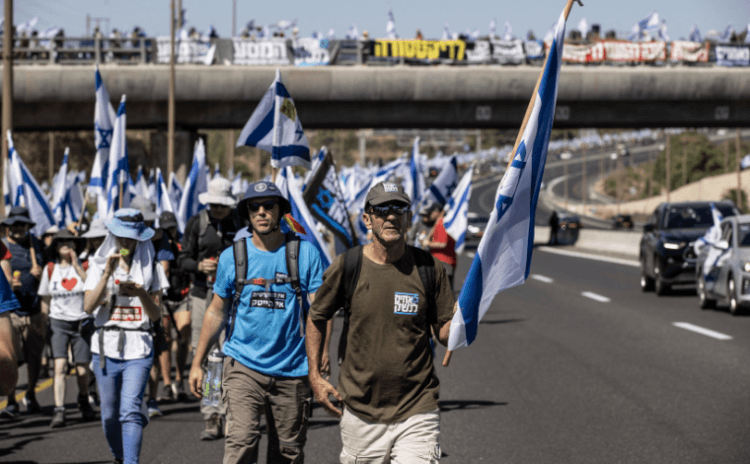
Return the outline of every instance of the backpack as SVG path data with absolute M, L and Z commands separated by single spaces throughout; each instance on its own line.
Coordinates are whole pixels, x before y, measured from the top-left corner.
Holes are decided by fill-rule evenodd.
M 344 321 L 338 347 L 338 361 L 339 365 L 343 362 L 348 341 L 349 320 L 351 312 L 351 301 L 359 279 L 363 254 L 363 246 L 360 245 L 349 249 L 344 252 L 343 292 L 344 299 L 342 305 Z M 434 297 L 436 286 L 435 263 L 431 254 L 421 249 L 407 245 L 407 253 L 411 249 L 427 298 L 428 312 L 434 312 L 436 308 Z
M 198 248 L 202 245 L 204 237 L 206 236 L 208 226 L 211 223 L 207 209 L 203 209 L 198 213 L 199 217 L 198 240 Z M 235 227 L 235 231 L 239 231 L 243 226 L 238 219 L 238 216 L 232 212 L 231 216 Z
M 277 276 L 272 280 L 265 280 L 264 284 L 268 286 L 272 283 L 290 283 L 295 292 L 300 309 L 300 336 L 304 338 L 307 313 L 303 303 L 299 272 L 299 260 L 300 238 L 293 232 L 287 232 L 285 253 L 288 276 L 284 277 Z M 235 268 L 235 290 L 230 309 L 230 313 L 226 329 L 225 344 L 229 341 L 232 335 L 242 292 L 246 284 L 255 282 L 247 279 L 248 266 L 247 259 L 247 237 L 233 242 L 233 249 Z

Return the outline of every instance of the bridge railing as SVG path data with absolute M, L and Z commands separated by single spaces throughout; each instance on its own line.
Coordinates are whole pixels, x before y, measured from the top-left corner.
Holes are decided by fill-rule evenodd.
M 474 41 L 454 40 L 404 40 L 400 39 L 348 40 L 301 38 L 295 39 L 273 38 L 259 40 L 239 37 L 230 39 L 223 38 L 175 40 L 176 64 L 292 65 L 302 66 L 325 65 L 359 65 L 382 66 L 405 65 L 542 65 L 549 45 L 537 40 L 517 40 L 507 41 L 485 38 Z M 563 63 L 588 66 L 647 65 L 750 66 L 750 44 L 734 44 L 696 43 L 684 41 L 662 42 L 636 42 L 606 40 L 594 42 L 566 42 L 563 53 Z M 78 64 L 109 63 L 124 64 L 169 63 L 171 49 L 169 37 L 56 37 L 47 38 L 17 38 L 13 50 L 14 62 L 21 64 Z

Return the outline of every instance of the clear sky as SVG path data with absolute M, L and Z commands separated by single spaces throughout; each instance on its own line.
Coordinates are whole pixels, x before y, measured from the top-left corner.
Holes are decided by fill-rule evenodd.
M 487 0 L 391 0 L 399 37 L 412 38 L 419 27 L 426 38 L 441 38 L 444 22 L 455 32 L 479 29 L 482 35 L 487 34 L 491 19 L 496 18 L 497 34 L 501 33 L 506 20 L 510 21 L 515 35 L 521 37 L 530 29 L 541 38 L 557 19 L 565 4 L 564 0 L 491 1 Z M 568 22 L 568 30 L 575 28 L 581 18 L 586 17 L 589 24 L 600 24 L 603 32 L 612 29 L 625 32 L 655 9 L 667 22 L 670 39 L 686 37 L 693 23 L 697 23 L 703 36 L 711 29 L 722 31 L 730 24 L 738 31 L 744 30 L 750 22 L 750 0 L 583 0 L 584 8 L 574 6 Z M 169 35 L 169 0 L 14 0 L 14 21 L 17 25 L 38 15 L 37 29 L 62 26 L 67 36 L 83 35 L 86 30 L 86 16 L 108 18 L 110 27 L 129 31 L 137 24 L 150 35 Z M 237 32 L 249 19 L 255 19 L 256 24 L 273 24 L 281 20 L 296 20 L 302 36 L 307 36 L 315 30 L 325 33 L 332 27 L 337 37 L 341 38 L 352 23 L 356 23 L 359 31 L 368 30 L 371 38 L 384 37 L 388 6 L 387 0 L 339 0 L 309 1 L 269 0 L 261 1 L 237 0 Z M 233 0 L 183 0 L 183 8 L 187 9 L 187 24 L 203 31 L 213 24 L 221 37 L 231 36 Z

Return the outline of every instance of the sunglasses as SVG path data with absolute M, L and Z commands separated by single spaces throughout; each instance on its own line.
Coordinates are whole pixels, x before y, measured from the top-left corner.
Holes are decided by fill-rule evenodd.
M 401 204 L 385 204 L 387 205 L 370 206 L 370 213 L 374 214 L 381 217 L 386 217 L 393 212 L 396 215 L 401 215 L 405 213 L 409 210 L 408 206 Z
M 264 202 L 260 203 L 256 202 L 248 203 L 248 210 L 253 213 L 258 211 L 262 205 L 265 211 L 269 211 L 275 207 L 279 202 L 271 200 Z

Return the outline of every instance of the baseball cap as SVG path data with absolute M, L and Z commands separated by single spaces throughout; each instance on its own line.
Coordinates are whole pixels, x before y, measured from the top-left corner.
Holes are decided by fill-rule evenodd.
M 372 187 L 367 194 L 365 201 L 365 206 L 370 205 L 376 206 L 393 201 L 396 201 L 410 205 L 411 201 L 408 195 L 406 194 L 402 185 L 392 182 L 381 182 Z

